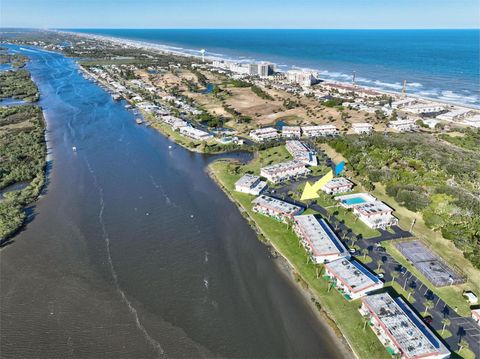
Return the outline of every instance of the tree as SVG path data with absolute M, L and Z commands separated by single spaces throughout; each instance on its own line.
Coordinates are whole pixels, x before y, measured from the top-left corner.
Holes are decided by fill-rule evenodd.
M 383 261 L 381 260 L 377 260 L 377 272 L 378 272 L 383 264 Z
M 449 326 L 451 322 L 450 319 L 446 318 L 443 318 L 441 322 L 443 326 L 442 329 L 442 334 L 443 336 L 446 326 Z
M 391 273 L 392 279 L 391 284 L 393 284 L 393 282 L 394 282 L 396 278 L 398 278 L 400 274 L 399 271 L 396 270 Z
M 362 314 L 362 318 L 364 323 L 363 330 L 365 331 L 366 328 L 368 323 L 369 323 L 370 319 L 370 316 L 367 314 L 363 315 Z
M 464 339 L 462 338 L 459 342 L 459 348 L 458 352 L 462 351 L 464 349 L 468 349 L 469 347 L 469 346 L 468 342 Z
M 428 312 L 429 309 L 433 308 L 434 304 L 432 300 L 426 299 L 423 303 L 425 307 L 425 311 L 423 315 L 424 316 L 426 316 Z
M 368 249 L 367 248 L 363 248 L 362 250 L 361 248 L 361 252 L 364 258 L 365 260 L 366 258 L 366 257 L 369 253 Z

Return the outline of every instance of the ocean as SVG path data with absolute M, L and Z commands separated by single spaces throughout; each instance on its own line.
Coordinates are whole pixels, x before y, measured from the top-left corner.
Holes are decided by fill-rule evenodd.
M 407 93 L 444 101 L 480 107 L 480 29 L 460 30 L 304 30 L 174 29 L 68 29 L 73 31 L 161 44 L 177 51 L 198 55 L 201 48 L 206 49 L 206 55 L 242 61 L 258 61 L 262 60 L 275 62 L 281 70 L 296 67 L 313 69 L 320 72 L 322 79 L 344 82 L 350 82 L 354 71 L 356 75 L 356 82 L 360 85 L 388 91 L 401 91 L 404 79 L 407 81 Z

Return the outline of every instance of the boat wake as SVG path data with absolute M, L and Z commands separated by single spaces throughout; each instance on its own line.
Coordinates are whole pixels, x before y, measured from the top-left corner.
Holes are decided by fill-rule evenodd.
M 127 297 L 124 291 L 120 288 L 118 278 L 112 259 L 110 249 L 110 240 L 108 232 L 106 228 L 103 216 L 104 214 L 105 205 L 103 193 L 103 189 L 99 184 L 96 176 L 86 156 L 85 159 L 88 169 L 92 176 L 94 181 L 94 185 L 99 193 L 100 203 L 100 209 L 98 217 L 106 247 L 107 260 L 111 274 L 113 278 L 116 289 L 127 306 L 135 321 L 137 327 L 142 333 L 147 341 L 155 350 L 159 354 L 159 358 L 168 358 L 160 343 L 150 335 L 140 321 L 139 316 L 137 311 Z

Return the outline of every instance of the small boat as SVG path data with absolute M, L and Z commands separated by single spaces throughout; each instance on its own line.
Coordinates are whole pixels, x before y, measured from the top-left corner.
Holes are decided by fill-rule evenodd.
M 135 122 L 139 125 L 140 125 L 144 122 L 139 118 L 138 118 L 134 120 L 136 121 Z
M 77 150 L 76 146 L 73 146 L 72 149 L 73 152 L 76 152 Z

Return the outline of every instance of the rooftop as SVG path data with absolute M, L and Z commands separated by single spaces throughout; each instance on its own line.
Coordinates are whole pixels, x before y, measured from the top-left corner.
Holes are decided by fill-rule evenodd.
M 261 206 L 272 210 L 276 212 L 290 214 L 295 214 L 303 208 L 292 204 L 275 198 L 264 195 L 260 195 L 259 197 L 255 198 L 252 202 L 253 204 Z
M 253 186 L 260 178 L 261 177 L 250 174 L 244 174 L 235 184 L 235 186 L 249 187 L 249 188 Z
M 326 264 L 325 265 L 329 272 L 330 272 L 353 292 L 359 292 L 379 283 L 381 282 L 377 277 L 358 262 L 354 260 L 349 260 L 342 258 Z
M 360 214 L 368 216 L 377 214 L 386 213 L 390 213 L 394 210 L 384 203 L 380 201 L 375 201 L 373 202 L 362 203 L 355 206 L 355 211 L 359 212 Z
M 334 188 L 346 186 L 353 186 L 353 183 L 347 179 L 343 177 L 336 177 L 325 184 L 324 187 L 329 188 Z
M 387 293 L 371 295 L 363 298 L 363 302 L 369 307 L 388 330 L 403 353 L 410 357 L 419 357 L 437 353 L 445 354 L 449 353 L 448 349 L 443 345 L 401 298 L 393 298 Z

